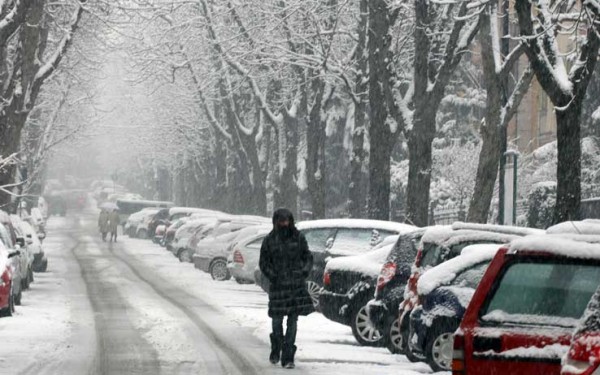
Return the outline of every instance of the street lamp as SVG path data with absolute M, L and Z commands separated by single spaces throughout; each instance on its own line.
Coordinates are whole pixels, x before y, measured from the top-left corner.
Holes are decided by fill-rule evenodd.
M 508 150 L 503 154 L 504 164 L 504 169 L 500 172 L 504 174 L 503 184 L 503 188 L 500 189 L 501 195 L 503 192 L 503 197 L 500 198 L 499 216 L 501 220 L 500 224 L 507 225 L 515 225 L 517 220 L 517 190 L 518 154 L 517 150 Z

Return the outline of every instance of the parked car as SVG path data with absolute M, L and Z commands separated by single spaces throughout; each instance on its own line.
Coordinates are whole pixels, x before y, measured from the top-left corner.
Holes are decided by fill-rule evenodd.
M 452 363 L 453 338 L 472 296 L 489 264 L 501 246 L 495 244 L 482 244 L 468 246 L 462 250 L 461 255 L 428 270 L 420 277 L 418 285 L 418 301 L 411 313 L 409 321 L 409 339 L 407 343 L 407 349 L 412 356 L 424 359 L 434 371 L 450 371 Z
M 306 221 L 298 223 L 297 227 L 305 236 L 310 250 L 313 255 L 313 269 L 307 281 L 309 292 L 317 309 L 319 309 L 319 296 L 322 290 L 324 269 L 327 262 L 330 258 L 355 255 L 367 252 L 380 243 L 386 237 L 413 231 L 417 228 L 411 225 L 386 221 L 354 219 L 329 219 L 325 220 Z M 255 281 L 263 290 L 268 291 L 268 282 L 257 268 L 255 272 Z
M 234 219 L 230 222 L 222 222 L 215 227 L 208 236 L 197 242 L 193 248 L 191 247 L 194 242 L 190 241 L 190 245 L 187 250 L 187 254 L 182 261 L 186 261 L 189 258 L 194 264 L 195 268 L 205 272 L 210 273 L 213 279 L 222 281 L 232 277 L 227 267 L 227 257 L 231 249 L 230 246 L 236 239 L 245 237 L 256 233 L 261 230 L 264 231 L 269 230 L 264 228 L 264 219 L 260 222 Z M 193 250 L 193 256 L 188 256 Z M 186 253 L 185 250 L 182 255 Z
M 124 235 L 127 235 L 131 238 L 136 238 L 138 234 L 138 230 L 140 225 L 144 220 L 145 218 L 155 214 L 160 209 L 156 208 L 145 208 L 141 210 L 130 215 L 125 222 L 124 227 Z
M 409 320 L 410 314 L 417 302 L 418 294 L 417 287 L 419 279 L 422 273 L 461 254 L 462 250 L 469 245 L 492 243 L 497 244 L 505 244 L 522 237 L 525 233 L 529 233 L 522 228 L 501 226 L 475 224 L 477 230 L 461 229 L 455 230 L 451 227 L 433 227 L 428 229 L 422 237 L 419 250 L 412 268 L 412 273 L 405 288 L 404 298 L 399 307 L 399 321 L 401 337 L 400 344 L 409 360 L 418 362 L 419 358 L 413 357 L 411 352 L 405 349 L 409 331 Z M 543 233 L 543 231 L 532 230 L 532 233 Z M 515 232 L 510 233 L 511 227 Z M 463 226 L 468 225 L 461 222 Z M 488 228 L 483 231 L 483 227 Z M 494 231 L 498 227 L 498 232 Z
M 32 248 L 28 245 L 29 241 L 26 240 L 26 235 L 22 228 L 23 221 L 17 215 L 10 215 L 11 222 L 16 235 L 16 244 L 15 248 L 20 251 L 19 259 L 20 263 L 20 268 L 22 271 L 22 289 L 25 290 L 29 289 L 30 285 L 34 280 L 33 271 L 33 263 L 34 257 L 32 252 Z
M 24 273 L 21 268 L 21 260 L 20 258 L 21 254 L 19 250 L 15 248 L 13 243 L 11 240 L 9 231 L 3 223 L 0 223 L 0 251 L 4 252 L 4 256 L 0 256 L 8 259 L 8 265 L 10 268 L 10 288 L 12 299 L 12 303 L 15 305 L 20 305 L 21 303 L 23 287 L 23 275 Z M 6 279 L 3 279 L 4 283 L 6 284 Z
M 220 215 L 224 215 L 223 213 L 216 211 L 198 208 L 182 207 L 171 207 L 159 210 L 154 216 L 148 225 L 148 233 L 155 234 L 158 225 L 163 225 L 168 226 L 176 220 L 182 217 L 187 216 L 194 214 L 197 216 L 201 215 L 205 215 L 205 217 L 212 217 Z
M 372 250 L 364 254 L 352 256 L 335 258 L 329 261 L 326 265 L 323 278 L 323 289 L 319 297 L 319 303 L 321 311 L 325 317 L 331 320 L 351 327 L 353 335 L 360 345 L 378 345 L 382 343 L 384 335 L 372 325 L 368 317 L 366 306 L 372 296 L 380 269 L 398 240 L 400 236 L 390 236 Z M 406 277 L 408 278 L 410 271 L 408 262 L 406 266 Z M 414 259 L 416 250 L 410 258 Z
M 241 230 L 238 237 L 230 245 L 230 250 L 228 250 L 227 267 L 233 278 L 240 284 L 249 283 L 254 283 L 254 274 L 255 270 L 258 265 L 260 256 L 260 250 L 264 239 L 271 229 L 268 225 L 263 227 L 251 227 Z M 257 232 L 248 237 L 246 235 L 249 231 L 257 228 Z
M 563 360 L 562 364 L 561 375 L 596 375 L 600 370 L 600 286 L 591 298 L 574 334 L 573 334 L 570 347 L 567 355 Z
M 374 298 L 367 303 L 367 315 L 373 327 L 383 334 L 384 338 L 383 342 L 391 352 L 395 354 L 400 352 L 401 339 L 398 312 L 398 308 L 404 296 L 404 293 L 410 272 L 410 267 L 413 263 L 417 252 L 419 243 L 426 229 L 422 228 L 399 236 L 398 240 L 382 266 L 378 275 L 374 294 Z
M 18 252 L 10 252 L 0 239 L 0 317 L 11 316 L 15 313 L 15 304 L 20 304 L 21 294 L 20 287 L 20 282 L 18 278 L 12 258 L 18 256 Z
M 194 237 L 201 237 L 203 232 L 213 228 L 219 221 L 215 218 L 202 218 L 198 219 L 189 220 L 176 231 L 174 238 L 170 245 L 170 250 L 173 254 L 173 255 L 179 259 L 184 258 L 181 255 L 182 251 L 187 253 L 187 249 L 193 245 L 189 244 Z
M 514 241 L 508 247 L 500 249 L 490 264 L 473 296 L 454 339 L 453 364 L 453 374 L 495 374 L 528 375 L 532 374 L 559 375 L 561 370 L 561 360 L 568 352 L 572 334 L 593 295 L 600 284 L 600 244 L 589 236 L 567 235 L 528 236 Z
M 185 224 L 190 220 L 190 217 L 182 217 L 182 218 L 175 220 L 171 225 L 167 227 L 165 234 L 162 240 L 161 245 L 165 246 L 169 251 L 173 251 L 172 242 L 174 241 L 176 232 Z
M 116 204 L 119 209 L 120 223 L 126 223 L 130 215 L 139 212 L 144 209 L 148 208 L 152 209 L 156 209 L 173 207 L 175 205 L 171 202 L 163 201 L 158 201 L 135 199 L 128 199 L 120 198 L 116 200 Z
M 40 236 L 43 240 L 43 236 L 41 234 L 37 234 L 34 229 L 29 222 L 23 221 L 21 224 L 21 228 L 25 236 L 26 245 L 29 250 L 33 256 L 32 267 L 33 272 L 46 272 L 48 265 L 48 260 L 44 252 L 41 241 Z
M 142 239 L 150 239 L 150 233 L 155 233 L 150 231 L 150 226 L 153 221 L 155 216 L 159 214 L 160 210 L 156 211 L 150 210 L 148 212 L 143 214 L 141 220 L 136 229 L 136 233 L 135 237 Z

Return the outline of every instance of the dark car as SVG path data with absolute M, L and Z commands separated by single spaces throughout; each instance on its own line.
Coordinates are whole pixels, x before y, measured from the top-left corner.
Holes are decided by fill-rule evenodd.
M 426 227 L 400 236 L 396 244 L 388 256 L 380 271 L 375 287 L 374 298 L 369 301 L 367 305 L 367 314 L 370 320 L 371 325 L 381 332 L 382 332 L 385 339 L 384 343 L 391 352 L 395 354 L 400 352 L 399 346 L 400 340 L 400 329 L 398 323 L 398 308 L 404 297 L 404 293 L 408 279 L 406 273 L 410 271 L 410 265 L 413 263 L 422 237 L 425 232 Z
M 318 220 L 301 222 L 297 224 L 297 228 L 305 235 L 309 248 L 313 256 L 313 268 L 307 280 L 308 290 L 317 309 L 319 309 L 319 296 L 321 292 L 323 283 L 323 275 L 327 261 L 332 258 L 362 254 L 370 250 L 381 242 L 385 238 L 392 235 L 397 235 L 415 230 L 414 226 L 405 224 L 385 221 L 353 219 L 331 219 L 327 220 Z M 268 282 L 257 268 L 255 272 L 255 283 L 268 292 Z
M 418 288 L 419 297 L 418 302 L 410 315 L 408 349 L 412 356 L 424 359 L 434 371 L 451 371 L 454 333 L 459 326 L 468 305 L 486 269 L 500 247 L 496 244 L 481 244 L 467 247 L 459 256 L 427 271 L 420 278 Z
M 417 250 L 417 246 L 403 246 L 408 242 L 412 242 L 413 232 L 401 235 L 390 237 L 368 253 L 354 256 L 333 259 L 327 263 L 323 278 L 323 290 L 320 296 L 320 305 L 322 314 L 331 320 L 351 327 L 354 337 L 360 345 L 380 345 L 385 343 L 388 338 L 384 329 L 377 329 L 371 322 L 368 315 L 367 304 L 372 299 L 381 268 L 391 253 L 401 253 L 398 262 L 400 263 L 398 273 L 406 281 L 410 275 L 410 266 L 414 260 Z

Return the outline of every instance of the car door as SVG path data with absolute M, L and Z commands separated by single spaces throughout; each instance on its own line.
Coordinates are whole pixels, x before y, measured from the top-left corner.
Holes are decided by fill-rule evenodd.
M 313 256 L 313 269 L 309 278 L 313 281 L 322 286 L 322 281 L 323 273 L 327 259 L 329 256 L 327 249 L 333 243 L 336 232 L 336 228 L 315 228 L 313 229 L 301 230 L 307 241 L 309 249 Z

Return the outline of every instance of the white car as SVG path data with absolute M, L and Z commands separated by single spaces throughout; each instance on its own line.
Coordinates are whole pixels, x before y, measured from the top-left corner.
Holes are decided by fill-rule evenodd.
M 136 237 L 137 233 L 138 227 L 146 217 L 150 216 L 158 212 L 159 208 L 145 208 L 130 215 L 126 221 L 124 227 L 124 234 L 126 234 L 132 238 Z

